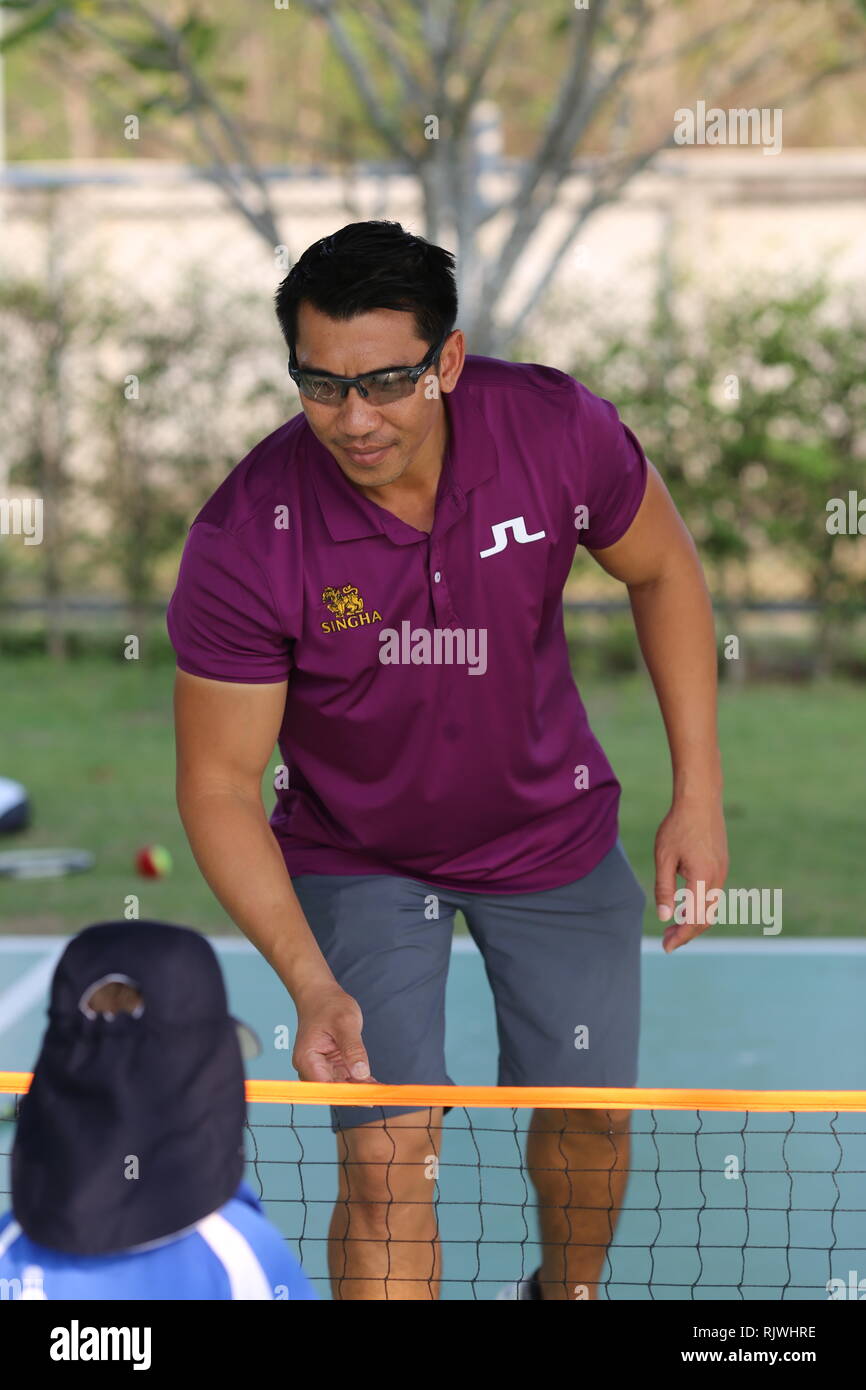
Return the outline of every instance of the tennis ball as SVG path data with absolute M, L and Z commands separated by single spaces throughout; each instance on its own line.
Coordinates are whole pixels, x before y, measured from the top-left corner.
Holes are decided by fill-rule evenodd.
M 139 874 L 148 878 L 163 878 L 172 871 L 172 859 L 170 853 L 165 847 L 158 845 L 150 845 L 141 849 L 136 856 L 135 866 Z

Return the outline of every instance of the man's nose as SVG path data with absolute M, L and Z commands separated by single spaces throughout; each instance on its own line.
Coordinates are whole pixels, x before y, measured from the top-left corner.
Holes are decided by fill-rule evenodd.
M 359 390 L 354 386 L 349 388 L 347 395 L 340 408 L 338 418 L 340 427 L 348 434 L 367 434 L 376 428 L 381 417 L 378 409 L 370 404 L 369 400 L 362 397 Z

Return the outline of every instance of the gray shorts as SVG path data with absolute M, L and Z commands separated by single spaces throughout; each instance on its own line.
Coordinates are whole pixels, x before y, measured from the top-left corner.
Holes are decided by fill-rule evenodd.
M 445 1064 L 445 993 L 455 911 L 460 909 L 483 958 L 494 999 L 499 1047 L 498 1084 L 505 1086 L 632 1086 L 636 1085 L 640 1013 L 640 952 L 645 895 L 619 842 L 588 875 L 563 887 L 524 894 L 476 894 L 439 889 L 418 880 L 390 875 L 298 875 L 292 882 L 319 946 L 340 986 L 356 999 L 363 1013 L 363 1038 L 375 1080 L 389 1084 L 454 1084 Z M 421 1109 L 416 1106 L 366 1108 L 341 1106 L 331 1109 L 334 1131 Z M 460 1078 L 465 1083 L 481 1084 L 481 1078 Z

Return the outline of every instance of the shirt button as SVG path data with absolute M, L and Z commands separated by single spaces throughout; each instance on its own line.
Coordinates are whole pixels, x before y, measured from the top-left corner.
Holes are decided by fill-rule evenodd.
M 441 578 L 441 572 L 437 570 L 434 574 L 433 578 L 436 583 L 440 582 Z

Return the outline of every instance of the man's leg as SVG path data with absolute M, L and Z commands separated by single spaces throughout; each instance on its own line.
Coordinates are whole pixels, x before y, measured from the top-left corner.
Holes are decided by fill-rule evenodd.
M 544 1300 L 596 1299 L 607 1251 L 623 1201 L 628 1174 L 630 1111 L 534 1110 L 527 1142 L 527 1164 L 537 1195 L 543 1261 L 538 1275 Z
M 340 985 L 359 1003 L 363 1017 L 362 1035 L 374 1079 L 383 1084 L 450 1084 L 444 1054 L 446 986 L 455 911 L 440 893 L 438 917 L 428 918 L 430 888 L 419 882 L 394 876 L 299 875 L 292 881 L 317 943 Z M 341 1105 L 332 1107 L 332 1126 L 337 1132 L 339 1175 L 338 1199 L 330 1229 L 329 1262 L 335 1299 L 427 1299 L 438 1296 L 439 1260 L 432 1205 L 442 1110 Z
M 335 1300 L 434 1300 L 439 1296 L 440 1255 L 433 1196 L 441 1137 L 442 1109 L 428 1109 L 340 1131 L 337 1135 L 340 1176 L 339 1193 L 329 1232 L 329 1267 Z
M 499 1085 L 524 1086 L 629 1087 L 636 1085 L 640 1012 L 640 951 L 645 895 L 618 843 L 587 876 L 562 887 L 525 894 L 460 896 L 457 902 L 482 953 L 494 996 L 500 1050 Z M 587 1285 L 586 1297 L 596 1298 L 605 1255 L 622 1201 L 628 1166 L 628 1117 L 621 1112 L 539 1110 L 533 1118 L 527 1145 L 527 1163 L 538 1194 L 543 1260 L 544 1297 L 575 1298 L 575 1286 Z

